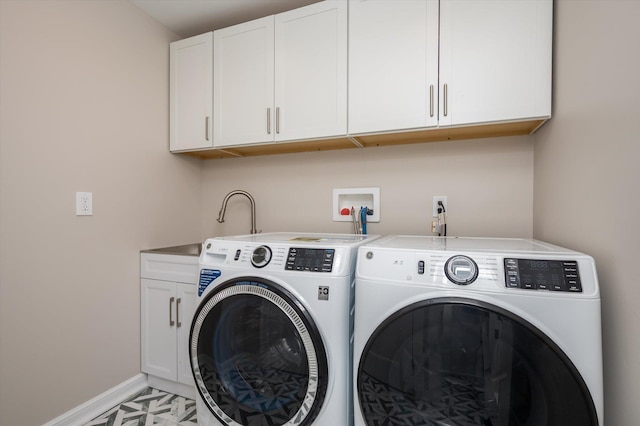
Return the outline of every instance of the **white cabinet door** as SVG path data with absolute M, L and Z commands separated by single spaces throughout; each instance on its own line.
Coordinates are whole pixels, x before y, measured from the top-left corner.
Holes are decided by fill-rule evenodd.
M 156 280 L 143 279 L 141 281 L 141 323 L 142 327 L 141 338 L 142 371 L 149 374 L 169 380 L 176 381 L 176 367 L 177 363 L 175 318 L 174 314 L 176 299 L 176 287 L 174 283 Z
M 347 3 L 343 0 L 321 2 L 280 14 L 275 16 L 275 81 L 276 141 L 280 141 L 345 135 L 347 131 Z
M 213 108 L 212 91 L 213 69 L 213 36 L 211 32 L 175 42 L 170 44 L 170 151 L 182 151 L 212 147 L 211 121 Z
M 438 124 L 437 108 L 438 72 L 438 0 L 349 0 L 349 133 L 353 134 L 416 128 L 432 127 Z
M 197 299 L 197 285 L 189 284 L 177 284 L 177 311 L 176 315 L 177 319 L 177 381 L 189 385 L 194 385 L 194 382 L 189 357 L 189 337 L 191 324 L 196 307 Z
M 142 318 L 141 346 L 142 358 L 142 371 L 154 376 L 190 385 L 194 384 L 189 359 L 189 337 L 191 322 L 195 311 L 197 286 L 193 284 L 187 284 L 141 278 Z
M 454 125 L 526 119 L 538 117 L 549 117 L 551 113 L 552 0 L 440 0 L 440 125 Z
M 347 134 L 347 6 L 345 0 L 322 2 L 281 14 L 260 19 L 219 30 L 214 33 L 214 147 L 220 148 L 278 141 L 318 138 Z
M 274 105 L 274 43 L 273 34 L 274 16 L 263 18 L 216 31 L 213 36 L 214 42 L 214 143 L 216 147 L 222 147 L 273 141 L 275 130 L 273 125 L 275 116 Z

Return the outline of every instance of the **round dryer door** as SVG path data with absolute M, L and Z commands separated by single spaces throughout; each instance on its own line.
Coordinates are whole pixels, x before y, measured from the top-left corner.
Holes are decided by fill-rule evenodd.
M 507 426 L 516 425 L 536 426 L 540 425 L 585 426 L 598 424 L 596 409 L 586 385 L 575 367 L 558 346 L 531 324 L 504 309 L 478 301 L 455 298 L 440 298 L 413 304 L 397 312 L 378 327 L 367 343 L 358 363 L 357 386 L 358 404 L 366 425 L 400 424 L 421 425 L 438 425 L 442 424 Z
M 326 393 L 328 375 L 326 353 L 319 334 L 306 309 L 288 291 L 268 280 L 252 277 L 231 280 L 214 289 L 200 304 L 194 316 L 190 339 L 190 358 L 197 389 L 210 410 L 222 424 L 231 426 L 242 425 L 266 426 L 281 425 L 310 425 L 320 409 Z

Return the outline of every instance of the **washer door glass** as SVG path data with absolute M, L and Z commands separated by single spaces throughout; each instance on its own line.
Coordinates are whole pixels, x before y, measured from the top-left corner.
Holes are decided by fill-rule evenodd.
M 198 391 L 213 414 L 225 425 L 271 426 L 276 425 L 308 425 L 316 417 L 326 393 L 327 379 L 327 360 L 320 336 L 308 313 L 300 303 L 280 286 L 267 280 L 255 278 L 243 278 L 233 280 L 214 289 L 200 304 L 195 314 L 190 337 L 190 358 Z
M 360 409 L 367 425 L 405 424 L 410 425 L 536 425 L 586 426 L 598 424 L 596 410 L 585 383 L 574 366 L 558 346 L 531 324 L 499 307 L 472 300 L 453 298 L 442 298 L 417 303 L 400 310 L 378 327 L 366 345 L 358 365 L 357 390 Z

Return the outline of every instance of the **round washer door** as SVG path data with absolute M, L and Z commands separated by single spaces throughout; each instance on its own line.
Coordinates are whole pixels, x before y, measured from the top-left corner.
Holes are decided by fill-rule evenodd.
M 217 287 L 204 298 L 195 313 L 190 336 L 190 358 L 197 389 L 210 410 L 222 424 L 230 426 L 242 425 L 263 426 L 286 425 L 310 425 L 318 413 L 325 397 L 328 379 L 326 352 L 317 328 L 303 305 L 281 286 L 263 278 L 247 277 L 232 280 Z
M 527 321 L 499 307 L 473 300 L 457 298 L 438 298 L 410 305 L 392 315 L 377 328 L 368 341 L 357 365 L 357 391 L 359 408 L 366 425 L 400 424 L 423 425 L 449 424 L 506 426 L 541 425 L 585 426 L 598 424 L 595 406 L 585 383 L 573 364 L 555 343 Z

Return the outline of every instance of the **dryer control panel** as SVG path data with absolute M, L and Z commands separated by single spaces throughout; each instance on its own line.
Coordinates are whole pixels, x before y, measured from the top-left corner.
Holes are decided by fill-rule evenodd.
M 544 290 L 570 292 L 582 292 L 582 287 L 578 269 L 578 262 L 574 260 L 572 261 L 552 260 L 528 259 L 504 258 L 505 274 L 505 279 L 506 287 L 527 289 L 534 290 Z

